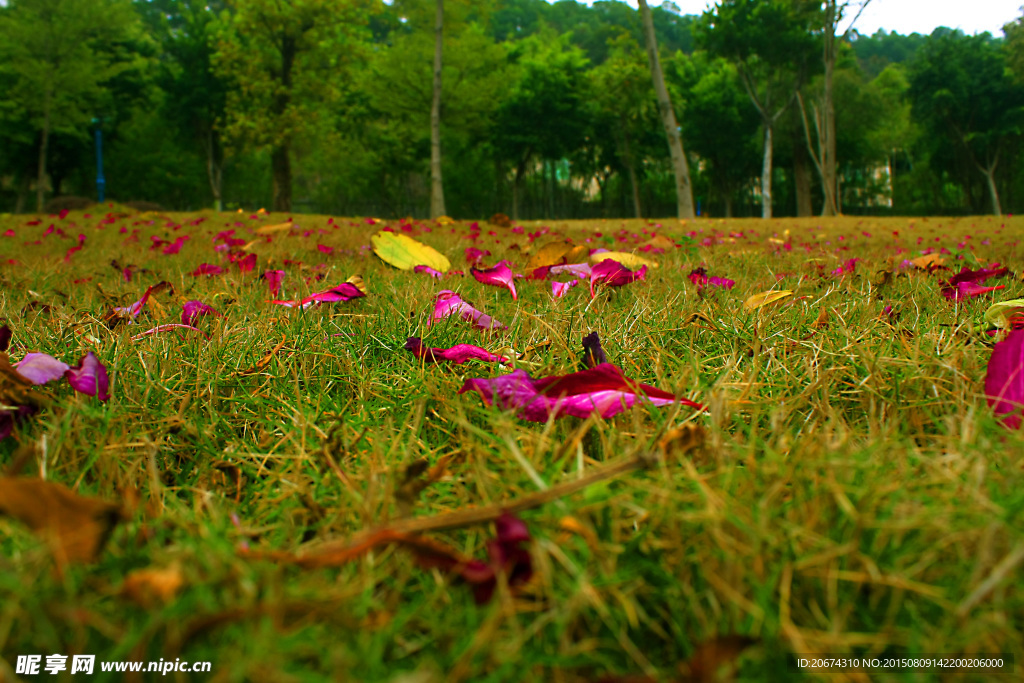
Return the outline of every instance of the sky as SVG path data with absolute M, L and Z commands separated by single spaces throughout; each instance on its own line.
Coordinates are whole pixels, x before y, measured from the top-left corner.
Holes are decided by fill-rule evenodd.
M 1021 17 L 1024 0 L 871 0 L 854 27 L 861 33 L 869 36 L 881 28 L 888 32 L 929 34 L 939 26 L 958 28 L 970 35 L 986 31 L 997 37 L 1002 37 L 1002 26 Z M 700 14 L 709 7 L 709 0 L 673 0 L 684 14 Z M 660 0 L 647 0 L 652 7 L 660 4 Z M 637 0 L 626 0 L 631 6 L 637 7 Z

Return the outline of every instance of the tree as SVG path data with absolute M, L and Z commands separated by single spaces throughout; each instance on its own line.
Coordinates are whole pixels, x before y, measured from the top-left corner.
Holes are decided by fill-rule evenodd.
M 1024 133 L 1024 86 L 1014 80 L 999 45 L 986 33 L 975 36 L 937 29 L 923 47 L 911 70 L 908 94 L 915 119 L 921 121 L 931 135 L 954 140 L 970 161 L 985 178 L 993 213 L 998 215 L 1002 212 L 996 174 L 1002 157 Z
M 639 0 L 641 16 L 643 22 L 646 50 L 659 108 L 670 152 L 676 183 L 677 205 L 677 214 L 679 218 L 691 218 L 695 217 L 692 189 L 687 161 L 684 153 L 680 131 L 666 86 L 658 52 L 658 48 L 650 9 L 645 0 Z
M 228 83 L 213 70 L 213 27 L 218 13 L 224 9 L 222 2 L 202 0 L 148 0 L 137 5 L 150 29 L 162 45 L 163 55 L 158 83 L 164 92 L 163 114 L 182 136 L 202 150 L 207 178 L 217 211 L 222 209 L 224 151 L 220 126 L 224 121 Z
M 122 71 L 136 67 L 129 56 L 124 60 L 102 47 L 137 30 L 137 19 L 128 0 L 16 0 L 0 17 L 0 69 L 10 84 L 7 95 L 15 111 L 8 114 L 26 119 L 38 133 L 36 172 L 36 210 L 42 212 L 47 178 L 47 162 L 51 135 L 55 130 L 83 137 L 102 97 L 104 86 Z
M 824 69 L 821 94 L 817 103 L 812 104 L 812 118 L 817 141 L 817 150 L 812 144 L 810 128 L 807 122 L 806 108 L 802 96 L 797 95 L 807 137 L 809 150 L 821 177 L 824 196 L 823 215 L 830 216 L 839 214 L 837 175 L 836 140 L 836 115 L 834 103 L 834 73 L 841 43 L 847 41 L 857 19 L 871 1 L 865 0 L 856 3 L 851 0 L 822 0 L 822 63 Z M 839 25 L 850 10 L 856 6 L 856 14 L 846 30 L 841 35 L 837 35 Z
M 496 115 L 493 136 L 499 155 L 513 165 L 512 218 L 518 219 L 520 186 L 531 164 L 539 157 L 541 161 L 562 159 L 586 143 L 593 116 L 593 108 L 586 78 L 587 59 L 579 48 L 571 46 L 568 35 L 556 36 L 549 29 L 520 41 L 516 46 L 516 76 Z
M 712 190 L 722 202 L 725 216 L 733 217 L 733 200 L 738 190 L 757 175 L 757 137 L 761 116 L 745 91 L 736 68 L 729 61 L 719 58 L 708 58 L 707 53 L 696 53 L 690 60 L 694 72 L 692 82 L 687 84 L 687 109 L 683 129 L 689 148 L 707 163 L 705 170 L 711 177 Z
M 438 218 L 446 214 L 442 177 L 441 152 L 441 117 L 442 83 L 443 25 L 443 0 L 436 0 L 435 45 L 433 72 L 431 119 L 431 201 L 430 211 L 431 218 Z
M 236 145 L 249 144 L 259 148 L 269 148 L 273 179 L 273 210 L 290 212 L 292 204 L 292 147 L 297 137 L 314 128 L 325 107 L 338 100 L 344 78 L 341 71 L 358 53 L 365 24 L 364 0 L 333 2 L 329 0 L 248 0 L 229 2 L 233 12 L 222 12 L 214 61 L 217 72 L 235 85 L 227 96 L 225 132 Z
M 813 39 L 807 29 L 807 17 L 792 0 L 721 0 L 713 9 L 704 15 L 698 35 L 699 43 L 714 55 L 723 57 L 732 62 L 749 97 L 760 115 L 763 131 L 763 152 L 761 182 L 762 218 L 772 217 L 772 184 L 774 132 L 780 118 L 793 102 L 807 74 L 807 63 Z

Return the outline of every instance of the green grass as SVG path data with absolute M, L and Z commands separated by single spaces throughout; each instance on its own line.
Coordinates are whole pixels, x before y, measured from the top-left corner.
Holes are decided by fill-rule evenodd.
M 966 254 L 963 263 L 1000 261 L 1020 273 L 1023 219 L 816 219 L 662 221 L 661 229 L 636 221 L 552 223 L 534 247 L 560 234 L 627 251 L 645 238 L 640 227 L 679 238 L 682 248 L 648 256 L 661 264 L 646 280 L 589 298 L 585 282 L 555 302 L 547 282 L 521 281 L 519 300 L 466 276 L 440 281 L 390 268 L 362 247 L 376 228 L 358 220 L 295 216 L 310 237 L 280 233 L 254 248 L 260 260 L 254 273 L 195 278 L 187 274 L 202 262 L 221 263 L 211 238 L 228 223 L 272 224 L 286 216 L 127 213 L 102 229 L 77 211 L 64 220 L 0 216 L 0 265 L 0 311 L 15 333 L 12 359 L 36 349 L 73 363 L 90 349 L 112 370 L 112 399 L 104 405 L 58 382 L 44 387 L 55 403 L 0 444 L 0 465 L 7 468 L 20 442 L 38 451 L 23 473 L 63 483 L 80 493 L 128 503 L 130 512 L 95 563 L 57 572 L 48 546 L 15 520 L 0 517 L 0 680 L 19 654 L 92 653 L 100 660 L 210 660 L 213 673 L 177 679 L 223 681 L 573 681 L 628 674 L 673 681 L 700 642 L 734 633 L 759 639 L 738 661 L 742 681 L 816 679 L 786 668 L 791 653 L 1015 653 L 1020 674 L 1024 621 L 1019 554 L 1024 545 L 1024 439 L 995 421 L 981 391 L 992 341 L 972 331 L 991 301 L 1024 296 L 1024 284 L 1013 276 L 1002 291 L 957 305 L 941 298 L 937 275 L 914 271 L 879 289 L 877 273 L 929 246 Z M 598 485 L 523 514 L 533 536 L 534 579 L 516 595 L 502 585 L 489 605 L 477 606 L 469 589 L 438 570 L 422 570 L 404 550 L 384 547 L 338 568 L 307 570 L 243 556 L 238 548 L 297 551 L 396 519 L 403 466 L 450 457 L 446 475 L 421 493 L 411 514 L 423 516 L 514 498 L 539 488 L 511 451 L 514 446 L 547 485 L 573 479 L 609 460 L 656 448 L 661 434 L 690 416 L 674 409 L 640 407 L 595 425 L 587 458 L 564 446 L 583 421 L 531 424 L 457 392 L 465 379 L 501 372 L 482 363 L 424 367 L 400 347 L 412 335 L 435 347 L 467 343 L 519 351 L 550 340 L 522 365 L 535 377 L 577 370 L 582 336 L 593 329 L 626 375 L 702 402 L 709 411 L 692 419 L 706 430 L 705 446 L 685 458 Z M 359 272 L 369 288 L 367 298 L 300 311 L 270 305 L 259 271 L 283 267 L 288 298 L 331 287 Z M 133 569 L 179 567 L 186 581 L 173 600 L 141 606 L 121 595 L 121 583 Z M 510 327 L 484 335 L 455 319 L 425 328 L 435 292 L 449 287 Z M 168 333 L 131 342 L 131 335 L 176 318 L 188 298 L 208 302 L 226 317 L 201 321 L 211 341 Z M 174 284 L 175 296 L 157 295 L 166 315 L 148 308 L 136 325 L 109 330 L 99 319 L 112 305 L 127 305 L 160 279 Z M 478 246 L 523 268 L 528 237 L 483 224 Z M 467 223 L 447 227 L 425 222 L 432 232 L 414 235 L 444 252 L 463 270 Z M 481 558 L 493 530 L 488 524 L 430 536 Z M 699 297 L 686 275 L 703 261 L 710 274 L 736 279 L 736 288 Z M 742 310 L 747 296 L 776 287 L 795 290 L 792 298 L 757 314 Z M 87 244 L 64 265 L 63 252 L 75 243 L 53 234 L 30 246 L 52 221 Z M 193 237 L 176 256 L 149 250 L 150 235 Z M 327 265 L 325 279 L 305 285 L 309 271 L 281 264 L 287 258 Z M 948 680 L 951 674 L 915 674 L 871 674 L 877 680 Z M 261 373 L 239 375 L 284 339 L 284 344 Z M 126 284 L 110 260 L 149 269 Z M 696 311 L 716 322 L 717 332 L 684 322 Z M 861 258 L 852 276 L 827 273 L 853 256 Z M 745 236 L 705 247 L 702 239 L 736 231 Z M 901 315 L 892 326 L 878 318 L 886 303 Z M 823 306 L 831 310 L 828 329 L 812 329 Z M 609 242 L 622 224 L 641 238 Z M 139 230 L 139 242 L 125 244 L 120 227 Z M 792 252 L 772 242 L 791 230 Z M 323 256 L 317 242 L 349 250 Z M 348 479 L 332 473 L 325 447 Z M 588 533 L 565 531 L 566 516 Z M 979 672 L 956 680 L 986 680 Z

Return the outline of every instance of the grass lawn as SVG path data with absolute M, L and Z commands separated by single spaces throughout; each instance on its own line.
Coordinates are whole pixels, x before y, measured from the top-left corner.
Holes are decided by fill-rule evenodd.
M 484 223 L 408 221 L 404 231 L 448 256 L 458 274 L 442 280 L 390 267 L 371 253 L 369 236 L 386 225 L 401 233 L 403 222 L 296 215 L 292 227 L 255 233 L 290 217 L 261 213 L 138 213 L 115 206 L 64 216 L 0 216 L 0 316 L 12 330 L 11 363 L 36 350 L 74 366 L 89 350 L 110 370 L 110 401 L 76 393 L 64 380 L 35 387 L 50 403 L 0 443 L 0 467 L 117 504 L 121 520 L 92 561 L 65 563 L 46 528 L 36 533 L 13 514 L 0 515 L 0 681 L 13 680 L 18 655 L 96 654 L 95 680 L 153 680 L 157 675 L 102 673 L 99 661 L 210 661 L 210 673 L 169 673 L 166 681 L 711 681 L 718 666 L 742 680 L 990 680 L 985 672 L 807 673 L 792 668 L 794 655 L 1015 654 L 1014 679 L 1024 670 L 1024 438 L 995 419 L 982 390 L 994 339 L 983 333 L 983 313 L 993 302 L 1024 297 L 1024 219 L 1016 217 L 535 222 L 508 229 Z M 459 390 L 467 378 L 494 378 L 520 367 L 535 379 L 580 370 L 583 336 L 593 331 L 625 376 L 703 404 L 707 411 L 640 404 L 615 417 L 529 422 Z M 532 576 L 517 586 L 500 573 L 493 596 L 480 605 L 471 586 L 430 552 L 486 559 L 496 526 L 489 521 L 432 527 L 421 538 L 326 556 L 354 536 L 421 518 L 538 498 L 547 501 L 516 512 L 529 529 Z M 632 252 L 657 263 L 644 280 L 590 294 L 587 280 L 555 300 L 550 281 L 517 279 L 518 298 L 470 277 L 464 249 L 486 250 L 485 267 L 507 258 L 520 273 L 541 245 L 565 237 L 592 247 Z M 1003 289 L 957 303 L 942 297 L 939 285 L 960 267 L 1009 266 Z M 297 299 L 362 275 L 366 297 L 300 309 L 274 305 L 262 271 L 285 270 L 281 299 Z M 470 343 L 518 359 L 503 367 L 483 362 L 427 364 L 402 348 L 410 336 L 434 348 Z M 428 327 L 438 291 L 454 290 L 508 328 L 483 332 L 455 316 Z M 133 324 L 108 325 L 103 316 L 162 280 L 174 286 L 154 294 Z M 195 327 L 137 336 L 159 324 L 178 323 L 187 300 L 201 300 L 223 315 L 200 318 Z M 648 465 L 559 496 L 560 487 L 638 457 Z M 235 253 L 255 254 L 254 270 L 244 272 L 214 245 L 218 232 L 234 229 Z M 947 269 L 929 272 L 902 263 L 929 249 L 943 255 Z M 775 288 L 794 294 L 751 313 L 742 306 L 748 297 Z M 695 287 L 687 275 L 702 264 L 709 275 L 733 279 L 734 288 Z M 99 524 L 88 513 L 63 512 L 75 530 Z M 203 262 L 224 268 L 221 275 L 191 275 Z

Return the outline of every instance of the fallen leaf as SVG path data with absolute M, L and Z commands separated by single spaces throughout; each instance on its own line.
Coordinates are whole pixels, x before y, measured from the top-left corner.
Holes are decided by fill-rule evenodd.
M 288 230 L 293 227 L 293 222 L 289 221 L 284 223 L 265 226 L 259 228 L 255 230 L 255 233 L 263 235 L 275 233 Z
M 611 259 L 631 269 L 636 269 L 645 266 L 653 268 L 659 267 L 658 263 L 641 257 L 633 253 L 619 252 L 609 252 L 597 252 L 590 256 L 591 263 L 596 264 L 608 259 Z
M 1014 299 L 993 304 L 984 315 L 985 320 L 996 327 L 1002 329 L 1011 327 L 1011 319 L 1021 314 L 1024 310 L 1024 299 Z
M 589 249 L 582 245 L 576 245 L 562 241 L 557 242 L 550 242 L 543 245 L 532 255 L 526 268 L 530 272 L 538 268 L 572 262 L 580 262 L 588 257 Z
M 175 565 L 164 568 L 153 568 L 141 569 L 130 572 L 126 577 L 120 589 L 120 594 L 128 599 L 145 608 L 150 608 L 160 604 L 166 604 L 172 601 L 184 583 L 184 578 L 180 567 Z
M 735 673 L 736 661 L 743 652 L 752 645 L 759 641 L 754 638 L 737 635 L 727 635 L 715 637 L 698 645 L 694 653 L 683 666 L 687 671 L 689 676 L 688 680 L 694 683 L 715 683 L 734 679 Z
M 761 308 L 767 305 L 781 300 L 790 296 L 794 293 L 789 290 L 777 290 L 773 291 L 768 291 L 753 295 L 746 300 L 743 305 L 744 309 L 748 311 L 753 311 Z
M 911 264 L 918 268 L 927 270 L 945 265 L 945 258 L 936 253 L 932 253 L 909 260 Z
M 90 562 L 96 558 L 113 529 L 122 517 L 120 505 L 96 498 L 80 496 L 61 484 L 30 478 L 0 477 L 0 513 L 16 519 L 50 542 L 58 562 Z
M 448 271 L 451 266 L 450 261 L 445 256 L 434 249 L 403 234 L 386 231 L 381 231 L 371 237 L 374 253 L 385 262 L 402 270 L 410 270 L 419 265 L 425 265 L 443 273 Z

